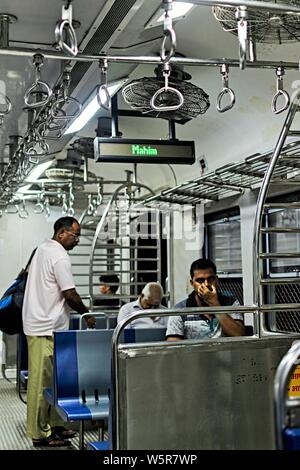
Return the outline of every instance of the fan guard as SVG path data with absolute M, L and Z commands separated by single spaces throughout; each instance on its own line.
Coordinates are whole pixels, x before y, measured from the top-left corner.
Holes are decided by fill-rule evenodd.
M 150 116 L 160 118 L 186 122 L 191 119 L 205 113 L 210 106 L 209 97 L 204 90 L 182 79 L 176 78 L 179 76 L 186 78 L 191 78 L 191 76 L 185 73 L 178 73 L 177 67 L 172 65 L 172 69 L 169 79 L 169 86 L 174 88 L 180 91 L 184 98 L 184 102 L 182 106 L 175 111 L 157 111 L 152 109 L 150 102 L 154 94 L 166 84 L 162 76 L 154 77 L 144 77 L 140 79 L 133 80 L 123 88 L 122 93 L 124 100 L 132 108 Z M 174 94 L 168 93 L 161 93 L 155 103 L 160 106 L 172 106 L 178 104 L 178 99 Z M 161 73 L 158 67 L 157 74 Z
M 280 44 L 288 42 L 293 42 L 300 41 L 300 16 L 294 13 L 270 12 L 265 10 L 261 10 L 248 7 L 248 37 L 254 41 L 272 44 Z M 212 10 L 215 17 L 222 25 L 224 30 L 232 33 L 236 35 L 238 34 L 237 25 L 237 21 L 235 17 L 236 11 L 236 7 L 228 7 L 214 6 Z M 300 0 L 281 0 L 281 3 L 286 3 L 288 12 L 288 7 L 292 4 L 296 6 L 300 6 Z
M 53 167 L 55 168 L 50 168 L 45 171 L 45 174 L 49 181 L 48 185 L 51 184 L 51 180 L 53 180 L 61 182 L 61 186 L 69 185 L 69 180 L 72 180 L 75 189 L 80 189 L 84 188 L 83 184 L 84 175 L 83 170 L 77 169 L 73 169 L 73 170 L 65 168 Z M 90 183 L 96 183 L 97 179 L 96 175 L 92 172 L 88 172 L 88 178 Z

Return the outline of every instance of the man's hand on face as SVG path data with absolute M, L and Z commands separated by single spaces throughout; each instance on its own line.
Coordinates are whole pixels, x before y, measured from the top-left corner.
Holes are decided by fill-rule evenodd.
M 197 294 L 208 306 L 219 306 L 219 304 L 216 286 L 203 283 L 198 285 Z

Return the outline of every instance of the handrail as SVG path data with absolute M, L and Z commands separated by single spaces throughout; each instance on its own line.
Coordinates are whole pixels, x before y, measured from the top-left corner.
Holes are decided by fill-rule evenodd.
M 253 300 L 256 305 L 261 306 L 262 299 L 261 298 L 262 289 L 259 283 L 261 260 L 259 256 L 261 243 L 260 232 L 262 227 L 263 209 L 269 187 L 275 166 L 279 158 L 287 136 L 292 123 L 299 106 L 300 98 L 300 90 L 295 95 L 290 107 L 280 135 L 275 146 L 274 151 L 263 179 L 260 189 L 257 202 L 254 226 L 253 253 Z M 262 327 L 261 322 L 260 325 Z
M 200 5 L 212 6 L 219 5 L 223 5 L 227 7 L 230 6 L 234 7 L 234 6 L 238 7 L 242 4 L 244 6 L 254 8 L 260 10 L 260 9 L 270 11 L 280 11 L 284 12 L 288 11 L 291 12 L 300 13 L 300 8 L 296 6 L 292 5 L 288 5 L 284 3 L 276 3 L 264 1 L 250 0 L 243 0 L 241 3 L 241 0 L 187 0 L 188 3 L 192 3 Z
M 55 60 L 76 60 L 76 62 L 97 62 L 106 58 L 107 62 L 118 63 L 147 64 L 152 64 L 157 65 L 161 63 L 161 58 L 157 56 L 137 56 L 115 55 L 89 55 L 80 53 L 73 59 L 68 55 L 65 55 L 55 51 L 43 49 L 43 57 L 46 58 Z M 206 59 L 190 58 L 186 58 L 175 56 L 170 59 L 170 64 L 177 64 L 189 66 L 213 66 L 220 67 L 224 63 L 232 67 L 239 67 L 240 64 L 239 59 L 213 58 Z M 12 47 L 8 48 L 0 48 L 0 55 L 18 56 L 29 57 L 36 53 L 36 49 L 31 48 Z M 278 62 L 272 61 L 246 61 L 247 68 L 260 68 L 273 69 L 278 66 Z M 283 67 L 287 70 L 298 70 L 299 66 L 298 62 L 280 62 Z
M 94 254 L 98 238 L 99 235 L 104 225 L 107 216 L 111 207 L 112 203 L 116 200 L 117 196 L 121 190 L 129 186 L 137 188 L 143 188 L 150 192 L 150 193 L 154 194 L 153 190 L 147 186 L 143 184 L 131 182 L 129 183 L 127 182 L 120 185 L 114 192 L 109 200 L 100 220 L 97 226 L 94 236 L 91 248 L 89 266 L 89 293 L 91 300 L 93 297 L 93 262 Z

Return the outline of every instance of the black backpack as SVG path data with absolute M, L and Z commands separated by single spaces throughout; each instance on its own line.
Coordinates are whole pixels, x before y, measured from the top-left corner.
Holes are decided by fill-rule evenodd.
M 0 330 L 9 335 L 17 334 L 23 332 L 22 313 L 22 308 L 29 267 L 36 250 L 36 248 L 32 253 L 26 267 L 20 273 L 12 285 L 4 293 L 0 300 Z

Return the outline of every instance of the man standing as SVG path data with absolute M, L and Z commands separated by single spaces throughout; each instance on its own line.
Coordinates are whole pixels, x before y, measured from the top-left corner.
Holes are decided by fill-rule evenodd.
M 219 313 L 214 315 L 208 314 L 195 313 L 190 315 L 172 316 L 169 319 L 166 335 L 168 341 L 177 341 L 181 339 L 199 339 L 203 337 L 208 337 L 214 332 L 219 322 L 223 336 L 243 336 L 245 333 L 243 322 L 243 316 L 239 313 L 225 314 L 227 313 Z M 232 297 L 218 292 L 218 278 L 216 274 L 216 265 L 209 259 L 198 259 L 191 264 L 190 273 L 191 278 L 190 282 L 193 289 L 192 293 L 185 299 L 177 304 L 175 308 L 199 307 L 230 306 L 239 305 L 238 301 Z
M 132 302 L 126 304 L 122 306 L 119 312 L 118 319 L 118 324 L 132 313 L 144 309 L 157 309 L 155 308 L 163 309 L 167 307 L 162 306 L 161 303 L 164 293 L 162 287 L 159 283 L 155 282 L 151 282 L 146 284 L 141 293 L 138 299 Z M 167 323 L 169 317 L 160 317 L 153 316 L 147 317 L 139 318 L 135 320 L 128 324 L 128 327 L 145 328 L 166 327 Z
M 24 297 L 22 316 L 24 332 L 27 338 L 29 367 L 27 397 L 27 432 L 32 441 L 34 446 L 68 446 L 71 442 L 65 439 L 75 436 L 74 432 L 63 427 L 63 422 L 59 417 L 54 408 L 49 406 L 43 395 L 44 388 L 52 388 L 53 331 L 69 329 L 69 313 L 71 309 L 81 314 L 88 312 L 88 308 L 83 303 L 75 288 L 71 270 L 71 263 L 67 252 L 71 250 L 79 243 L 80 231 L 80 225 L 74 217 L 62 217 L 55 222 L 53 238 L 43 243 L 38 247 L 30 265 Z M 91 328 L 95 323 L 94 317 L 89 316 L 86 321 Z

